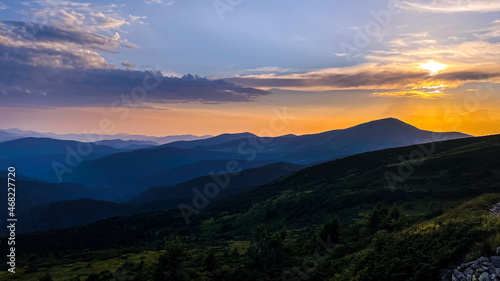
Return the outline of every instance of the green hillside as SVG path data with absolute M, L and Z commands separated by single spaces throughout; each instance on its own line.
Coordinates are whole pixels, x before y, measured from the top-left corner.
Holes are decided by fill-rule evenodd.
M 130 217 L 111 218 L 87 225 L 20 236 L 19 252 L 23 253 L 18 280 L 37 280 L 48 273 L 56 280 L 174 280 L 438 280 L 439 270 L 475 259 L 482 255 L 491 256 L 500 245 L 500 218 L 488 212 L 500 199 L 500 135 L 480 138 L 471 138 L 371 152 L 333 161 L 298 171 L 252 191 L 213 203 L 199 214 L 190 216 L 191 224 L 187 225 L 179 211 L 146 213 Z M 2 271 L 1 280 L 17 280 Z M 103 270 L 103 264 L 109 265 Z

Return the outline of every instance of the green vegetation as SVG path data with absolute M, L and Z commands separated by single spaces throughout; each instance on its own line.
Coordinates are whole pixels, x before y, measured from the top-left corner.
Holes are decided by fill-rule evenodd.
M 19 252 L 25 253 L 17 263 L 21 268 L 16 276 L 4 271 L 0 273 L 1 280 L 40 280 L 47 277 L 57 280 L 202 280 L 438 280 L 439 270 L 484 256 L 491 256 L 500 245 L 500 217 L 488 213 L 489 209 L 500 200 L 500 136 L 491 136 L 436 143 L 434 152 L 419 159 L 409 158 L 416 151 L 422 151 L 421 147 L 415 146 L 367 153 L 330 162 L 296 172 L 250 192 L 223 200 L 200 214 L 191 217 L 192 225 L 186 225 L 179 211 L 147 213 L 130 217 L 112 218 L 83 226 L 19 236 Z M 388 172 L 397 185 L 391 187 L 386 178 Z

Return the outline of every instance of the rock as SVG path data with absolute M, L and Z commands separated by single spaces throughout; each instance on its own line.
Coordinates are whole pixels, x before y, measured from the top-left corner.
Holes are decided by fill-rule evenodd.
M 500 257 L 498 256 L 494 256 L 492 257 L 491 258 L 491 266 L 498 268 L 500 268 Z
M 445 281 L 452 281 L 452 277 L 453 273 L 451 270 L 448 270 L 448 271 L 444 273 L 442 279 L 440 280 Z
M 477 264 L 485 262 L 489 262 L 490 260 L 486 257 L 480 257 L 476 262 Z
M 454 274 L 456 275 L 454 276 L 457 276 L 459 280 L 465 280 L 467 279 L 466 275 L 463 274 L 463 273 L 456 270 L 455 270 Z
M 497 255 L 500 255 L 500 247 L 497 247 L 496 252 Z
M 479 278 L 479 281 L 491 281 L 490 276 L 488 273 L 484 272 Z
M 490 213 L 496 215 L 500 215 L 500 202 L 496 204 L 490 209 Z
M 441 270 L 440 273 L 441 280 L 452 281 L 463 281 L 461 280 L 470 281 L 500 281 L 500 256 L 492 256 L 491 259 L 486 257 L 482 257 L 474 261 L 466 263 L 460 265 L 454 270 Z M 500 206 L 499 209 L 500 212 Z

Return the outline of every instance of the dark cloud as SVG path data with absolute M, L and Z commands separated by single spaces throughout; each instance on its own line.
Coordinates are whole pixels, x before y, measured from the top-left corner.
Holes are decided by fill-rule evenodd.
M 208 103 L 241 102 L 251 101 L 261 96 L 269 94 L 269 92 L 257 89 L 243 87 L 221 80 L 211 80 L 190 75 L 182 77 L 164 77 L 160 72 L 142 71 L 134 71 L 119 69 L 64 69 L 45 66 L 35 66 L 19 62 L 15 60 L 3 60 L 0 70 L 0 88 L 4 91 L 0 98 L 0 105 L 7 106 L 41 107 L 48 106 L 109 106 L 114 103 L 120 105 L 128 105 L 133 102 L 138 106 L 145 102 L 155 103 L 168 102 L 197 102 Z M 134 95 L 141 97 L 146 94 L 145 99 L 133 99 Z
M 383 87 L 403 87 L 406 85 L 418 80 L 429 78 L 429 74 L 424 72 L 381 71 L 360 71 L 355 73 L 342 74 L 336 73 L 311 73 L 286 77 L 235 77 L 225 78 L 225 80 L 242 85 L 251 87 L 272 88 L 324 88 L 333 89 Z
M 0 33 L 9 37 L 15 40 L 18 40 L 35 42 L 39 45 L 44 42 L 47 43 L 71 43 L 79 45 L 84 48 L 101 51 L 114 52 L 118 46 L 123 45 L 129 48 L 137 48 L 136 46 L 118 38 L 111 38 L 98 34 L 85 31 L 81 29 L 62 29 L 54 26 L 46 25 L 42 25 L 35 23 L 30 23 L 15 21 L 2 21 L 0 24 Z
M 2 69 L 8 67 L 7 62 L 10 62 L 14 64 L 27 64 L 35 66 L 39 65 L 43 65 L 62 68 L 108 68 L 113 67 L 113 65 L 109 65 L 99 54 L 90 52 L 78 53 L 52 49 L 40 49 L 24 47 L 8 47 L 0 44 L 0 61 L 2 64 Z M 14 68 L 12 73 L 23 74 L 17 72 Z M 22 67 L 24 70 L 26 67 Z
M 134 64 L 126 61 L 121 64 L 126 69 L 119 69 L 113 64 L 109 64 L 97 51 L 113 51 L 119 46 L 133 47 L 117 35 L 112 38 L 74 28 L 63 29 L 59 27 L 20 22 L 0 22 L 0 78 L 0 105 L 5 106 L 24 106 L 28 107 L 49 106 L 109 106 L 113 104 L 128 106 L 132 103 L 138 107 L 143 107 L 150 103 L 173 102 L 193 102 L 214 103 L 251 101 L 260 96 L 269 94 L 270 92 L 252 88 L 245 88 L 223 80 L 211 80 L 190 75 L 181 78 L 173 77 L 165 77 L 159 72 L 133 71 Z M 142 98 L 134 98 L 134 94 Z
M 399 69 L 387 69 L 374 67 L 370 67 L 347 73 L 337 73 L 319 72 L 282 76 L 246 76 L 223 78 L 226 80 L 244 86 L 271 89 L 271 88 L 306 89 L 321 89 L 325 90 L 346 89 L 353 89 L 357 88 L 366 89 L 401 89 L 412 86 L 429 83 L 435 81 L 449 82 L 453 85 L 475 81 L 482 81 L 500 77 L 500 72 L 489 70 L 477 70 L 449 72 L 432 75 L 425 71 L 406 71 Z
M 490 71 L 458 71 L 456 72 L 452 72 L 439 74 L 435 76 L 436 79 L 440 79 L 450 81 L 480 81 L 487 80 L 495 78 L 500 77 L 500 72 Z

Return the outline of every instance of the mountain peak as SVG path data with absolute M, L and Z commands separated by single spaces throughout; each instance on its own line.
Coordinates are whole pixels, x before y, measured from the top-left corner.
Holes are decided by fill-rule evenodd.
M 368 122 L 360 124 L 356 126 L 346 129 L 347 130 L 354 129 L 358 129 L 373 128 L 379 130 L 395 129 L 395 128 L 399 129 L 403 128 L 407 129 L 411 129 L 410 128 L 419 130 L 418 128 L 396 118 L 383 118 L 385 119 L 381 119 Z
M 411 125 L 399 119 L 391 117 L 387 118 L 385 118 L 371 121 L 364 124 L 374 123 L 391 124 L 402 124 Z

